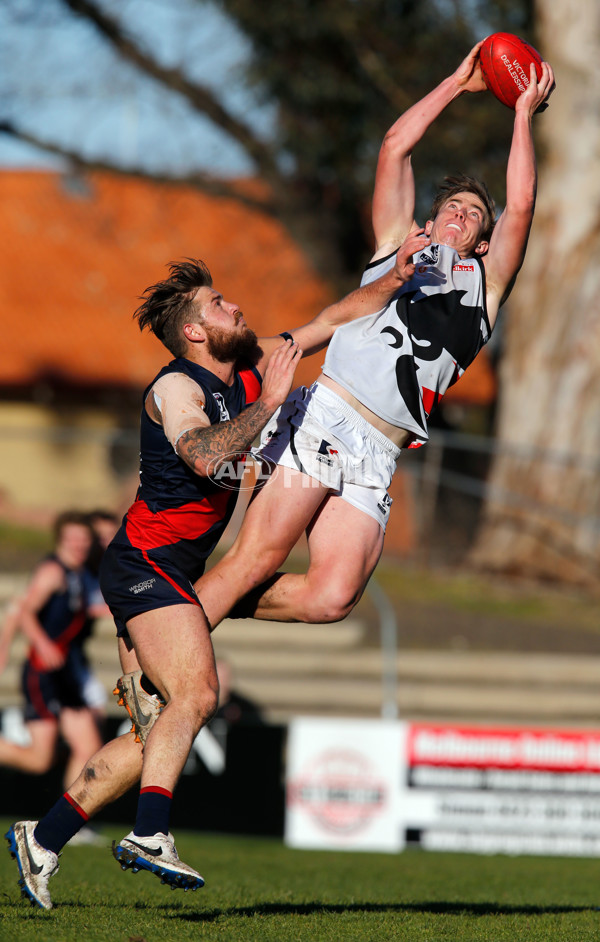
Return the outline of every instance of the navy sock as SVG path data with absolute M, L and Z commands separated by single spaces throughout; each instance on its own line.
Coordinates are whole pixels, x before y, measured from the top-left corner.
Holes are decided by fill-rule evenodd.
M 172 798 L 172 792 L 158 786 L 148 786 L 141 788 L 138 803 L 136 821 L 133 832 L 137 836 L 150 836 L 160 832 L 168 835 L 169 829 L 169 821 Z
M 34 837 L 41 846 L 58 854 L 63 847 L 80 829 L 90 818 L 70 795 L 65 793 L 39 822 L 34 831 Z

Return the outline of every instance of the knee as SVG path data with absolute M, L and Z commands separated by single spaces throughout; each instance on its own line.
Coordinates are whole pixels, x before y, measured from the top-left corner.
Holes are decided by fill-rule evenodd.
M 198 689 L 193 692 L 188 705 L 189 715 L 192 719 L 196 734 L 207 723 L 211 720 L 217 710 L 219 697 L 218 683 L 215 678 L 215 682 L 206 682 L 198 685 Z
M 361 592 L 355 592 L 344 586 L 329 585 L 321 587 L 318 591 L 309 590 L 306 594 L 303 607 L 303 615 L 302 620 L 309 623 L 333 623 L 343 620 L 354 608 L 360 597 Z
M 219 687 L 217 681 L 214 686 L 207 686 L 202 696 L 201 700 L 199 713 L 201 720 L 201 725 L 203 725 L 212 719 L 218 709 L 219 699 Z

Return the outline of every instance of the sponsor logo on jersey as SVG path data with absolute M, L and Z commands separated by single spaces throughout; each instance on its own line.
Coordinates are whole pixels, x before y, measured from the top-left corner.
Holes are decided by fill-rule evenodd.
M 383 515 L 389 514 L 392 501 L 392 499 L 387 492 L 377 504 L 378 508 Z
M 458 263 L 453 266 L 453 271 L 464 272 L 474 272 L 476 267 L 472 264 Z
M 223 395 L 219 392 L 214 392 L 213 395 L 219 409 L 221 422 L 230 420 L 230 415 L 226 406 Z
M 316 455 L 316 460 L 330 467 L 334 466 L 334 460 L 332 456 L 338 455 L 338 451 L 329 443 L 325 440 L 322 440 Z
M 149 589 L 156 582 L 156 578 L 152 578 L 144 581 L 133 586 L 129 587 L 129 591 L 136 595 Z
M 419 261 L 425 265 L 433 265 L 437 264 L 439 257 L 439 245 L 435 244 L 430 246 L 427 251 L 422 251 L 419 256 Z M 418 271 L 421 271 L 420 267 Z

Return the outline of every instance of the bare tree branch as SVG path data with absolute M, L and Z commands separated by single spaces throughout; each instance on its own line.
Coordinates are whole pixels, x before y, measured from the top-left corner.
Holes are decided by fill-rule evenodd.
M 209 89 L 189 80 L 179 68 L 166 68 L 128 36 L 118 22 L 99 8 L 93 0 L 63 0 L 64 4 L 73 12 L 89 20 L 112 45 L 122 58 L 133 64 L 149 76 L 157 80 L 167 87 L 185 97 L 195 110 L 205 115 L 240 144 L 255 162 L 260 175 L 277 191 L 284 191 L 287 184 L 273 157 L 272 149 L 261 142 L 247 125 L 237 120 L 215 97 Z
M 365 25 L 359 21 L 355 6 L 351 4 L 338 21 L 339 30 L 363 72 L 372 85 L 391 105 L 400 114 L 413 104 L 405 90 L 398 86 L 389 70 L 390 50 L 380 48 L 387 38 L 376 31 L 370 30 L 365 34 Z M 392 54 L 396 54 L 396 49 L 392 48 Z M 392 38 L 389 45 L 393 45 Z
M 89 171 L 106 171 L 123 176 L 131 176 L 156 182 L 177 185 L 188 185 L 210 195 L 235 199 L 244 205 L 272 216 L 277 216 L 274 202 L 270 198 L 261 199 L 248 193 L 239 181 L 228 182 L 205 173 L 196 173 L 174 177 L 167 174 L 151 172 L 139 166 L 127 168 L 114 162 L 86 158 L 85 160 L 76 152 L 57 144 L 44 140 L 4 120 L 0 125 L 0 132 L 42 149 L 47 152 L 63 158 L 68 161 L 73 169 Z

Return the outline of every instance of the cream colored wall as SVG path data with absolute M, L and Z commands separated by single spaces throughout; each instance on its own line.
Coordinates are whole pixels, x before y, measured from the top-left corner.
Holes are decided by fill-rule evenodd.
M 114 419 L 105 409 L 89 407 L 72 408 L 62 413 L 48 406 L 28 403 L 0 403 L 0 503 L 6 507 L 40 509 L 55 512 L 71 506 L 87 510 L 99 505 L 113 507 L 122 503 L 124 488 L 135 489 L 134 478 L 137 462 L 137 447 L 132 443 L 130 474 L 125 477 L 115 472 L 110 463 L 110 436 L 114 429 Z

